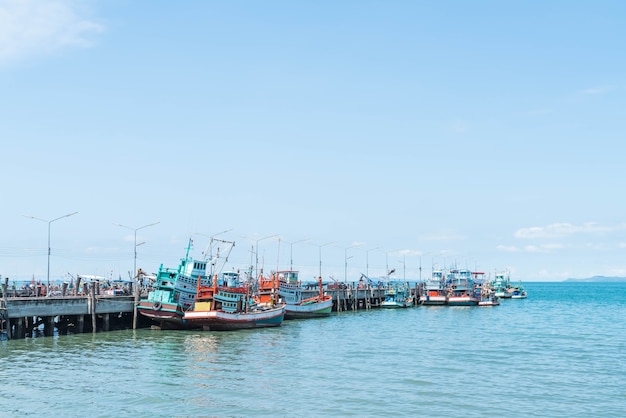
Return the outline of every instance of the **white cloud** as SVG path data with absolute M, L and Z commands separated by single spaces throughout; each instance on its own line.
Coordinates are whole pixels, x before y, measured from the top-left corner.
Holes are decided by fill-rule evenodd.
M 499 245 L 495 248 L 497 248 L 497 250 L 505 252 L 519 252 L 520 250 L 518 247 L 514 246 L 509 246 Z
M 525 239 L 538 238 L 551 238 L 568 236 L 574 234 L 605 233 L 618 231 L 626 229 L 626 225 L 622 224 L 614 226 L 601 226 L 595 223 L 587 223 L 580 225 L 575 225 L 568 223 L 556 223 L 545 226 L 522 228 L 518 230 L 514 233 L 515 238 Z
M 52 53 L 68 47 L 88 47 L 92 45 L 91 36 L 104 30 L 104 26 L 85 17 L 85 2 L 78 2 L 74 0 L 0 0 L 0 64 L 17 61 L 28 57 Z
M 564 248 L 564 246 L 560 244 L 554 243 L 549 244 L 535 245 L 527 245 L 523 247 L 511 246 L 499 245 L 496 247 L 498 251 L 507 252 L 516 252 L 539 253 L 548 253 L 552 251 Z

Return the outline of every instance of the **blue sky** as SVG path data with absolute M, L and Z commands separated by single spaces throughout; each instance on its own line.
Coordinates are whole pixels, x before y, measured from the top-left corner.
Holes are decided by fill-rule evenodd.
M 323 276 L 353 281 L 365 272 L 377 277 L 393 266 L 399 278 L 427 277 L 432 266 L 456 265 L 490 273 L 509 269 L 513 280 L 550 281 L 597 275 L 626 276 L 626 223 L 623 192 L 626 119 L 626 3 L 619 1 L 436 1 L 109 1 L 0 0 L 0 129 L 2 166 L 0 218 L 0 275 L 18 280 L 47 278 L 47 221 L 73 212 L 77 215 L 51 222 L 50 280 L 62 280 L 66 273 L 127 277 L 134 261 L 134 228 L 160 222 L 137 232 L 137 266 L 154 273 L 160 265 L 175 266 L 193 235 L 195 256 L 201 257 L 211 235 L 227 230 L 220 238 L 236 242 L 227 267 L 245 269 L 251 262 L 251 250 L 258 242 L 259 258 L 266 270 L 288 267 L 290 256 L 306 281 L 318 274 L 321 256 Z

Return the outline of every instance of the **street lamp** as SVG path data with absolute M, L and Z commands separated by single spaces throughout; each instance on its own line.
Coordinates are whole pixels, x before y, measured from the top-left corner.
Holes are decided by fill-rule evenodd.
M 348 259 L 353 258 L 353 256 L 348 257 L 347 255 L 347 251 L 348 249 L 360 246 L 362 244 L 355 244 L 353 245 L 348 247 L 344 247 L 345 260 L 344 273 L 344 282 L 348 283 L 347 282 L 347 271 Z
M 319 276 L 321 279 L 322 275 L 322 267 L 321 248 L 323 247 L 332 244 L 333 244 L 337 241 L 332 241 L 334 242 L 329 242 L 318 246 L 319 248 Z
M 392 250 L 394 251 L 387 251 L 386 254 L 386 274 L 388 278 L 394 271 L 395 273 L 395 268 L 393 268 L 390 272 L 388 262 L 388 256 L 390 252 L 396 252 L 396 250 Z
M 306 239 L 304 239 L 293 242 L 290 242 L 290 270 L 293 271 L 293 259 L 292 255 L 293 251 L 293 246 L 294 244 L 304 242 L 309 240 L 308 238 Z
M 366 250 L 366 276 L 369 280 L 369 252 L 372 251 L 377 250 L 381 247 L 377 247 L 370 249 Z
M 256 239 L 256 244 L 254 253 L 255 257 L 255 267 L 256 273 L 258 276 L 258 246 L 259 242 L 268 239 L 273 238 L 278 236 L 278 234 L 273 234 L 275 235 L 267 236 L 262 238 Z
M 134 231 L 134 273 L 136 278 L 137 272 L 136 262 L 137 260 L 137 247 L 140 245 L 144 244 L 146 242 L 143 242 L 139 244 L 137 244 L 137 231 L 145 228 L 159 224 L 161 222 L 157 222 L 153 223 L 136 228 L 134 228 L 120 224 L 114 223 L 114 225 L 128 229 Z
M 29 215 L 22 215 L 26 217 L 48 223 L 48 254 L 47 259 L 48 257 L 47 264 L 47 285 L 49 290 L 50 284 L 50 260 L 51 250 L 50 239 L 51 223 L 58 220 L 77 214 L 79 212 L 73 212 L 51 220 L 47 220 L 39 218 Z

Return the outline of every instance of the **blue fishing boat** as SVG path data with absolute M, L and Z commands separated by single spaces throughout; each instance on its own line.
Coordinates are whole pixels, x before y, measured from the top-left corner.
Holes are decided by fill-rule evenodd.
M 405 308 L 413 305 L 413 300 L 408 283 L 397 281 L 389 281 L 385 290 L 384 300 L 381 303 L 381 308 Z
M 491 282 L 485 281 L 480 285 L 480 300 L 478 306 L 488 307 L 500 305 L 500 298 L 496 295 L 494 290 L 491 286 Z
M 500 298 L 511 298 L 513 293 L 513 289 L 510 280 L 510 276 L 508 272 L 496 272 L 494 279 L 491 283 L 491 287 L 494 289 L 495 295 Z
M 470 271 L 466 269 L 450 269 L 447 278 L 448 288 L 448 306 L 477 306 L 480 300 L 480 287 L 476 286 L 475 280 L 474 280 Z
M 200 327 L 184 319 L 185 312 L 192 308 L 195 302 L 198 283 L 202 286 L 211 286 L 213 269 L 217 259 L 222 258 L 219 254 L 214 258 L 198 260 L 191 257 L 190 252 L 193 240 L 189 239 L 185 257 L 180 259 L 179 265 L 175 268 L 166 268 L 161 264 L 158 271 L 153 288 L 146 298 L 140 300 L 137 307 L 138 312 L 156 322 L 161 329 L 192 329 Z M 228 254 L 235 242 L 229 242 L 230 246 L 227 250 Z
M 511 298 L 514 299 L 523 299 L 527 298 L 527 294 L 521 281 L 519 281 L 517 285 L 512 287 L 512 291 Z

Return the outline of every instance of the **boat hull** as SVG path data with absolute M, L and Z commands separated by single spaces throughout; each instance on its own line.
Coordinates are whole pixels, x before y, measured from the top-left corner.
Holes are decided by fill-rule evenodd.
M 432 296 L 430 295 L 425 295 L 420 300 L 422 305 L 431 306 L 440 306 L 448 304 L 448 300 L 447 296 L 443 295 Z
M 381 308 L 391 309 L 402 308 L 406 308 L 410 306 L 409 302 L 388 301 L 385 301 L 381 302 Z
M 184 319 L 184 313 L 177 304 L 161 303 L 155 303 L 148 301 L 143 301 L 138 304 L 137 309 L 140 314 L 158 323 L 161 329 L 180 330 L 199 329 L 200 326 Z
M 285 304 L 285 320 L 294 319 L 302 319 L 311 318 L 326 317 L 330 315 L 332 311 L 332 298 L 328 298 L 327 300 L 308 304 Z
M 476 306 L 479 304 L 479 300 L 470 296 L 466 296 L 458 297 L 450 296 L 448 299 L 448 305 L 451 306 Z
M 284 307 L 279 308 L 259 311 L 235 313 L 230 313 L 222 311 L 190 311 L 185 314 L 184 319 L 199 326 L 204 330 L 209 331 L 222 331 L 246 329 L 270 327 L 281 326 L 285 313 Z

